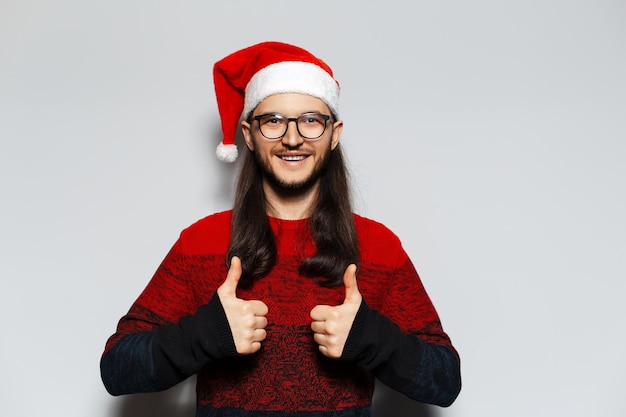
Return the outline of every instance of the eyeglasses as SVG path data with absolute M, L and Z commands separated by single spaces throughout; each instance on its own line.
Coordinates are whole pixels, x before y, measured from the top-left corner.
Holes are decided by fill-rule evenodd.
M 318 113 L 305 113 L 295 118 L 289 118 L 281 114 L 275 113 L 262 114 L 252 118 L 257 121 L 259 125 L 260 132 L 266 139 L 275 140 L 282 138 L 287 133 L 289 122 L 295 122 L 299 135 L 306 139 L 313 140 L 318 139 L 324 134 L 326 127 L 326 122 L 331 119 L 331 116 Z

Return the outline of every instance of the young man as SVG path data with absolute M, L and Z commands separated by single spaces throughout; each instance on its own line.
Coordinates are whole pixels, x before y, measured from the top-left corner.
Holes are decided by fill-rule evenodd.
M 339 143 L 343 125 L 338 112 L 339 87 L 328 65 L 300 47 L 274 42 L 264 42 L 236 52 L 214 64 L 214 81 L 224 137 L 217 151 L 221 160 L 232 161 L 238 156 L 234 140 L 239 121 L 247 147 L 233 209 L 206 217 L 183 231 L 155 274 L 108 341 L 101 360 L 101 374 L 107 390 L 113 395 L 164 390 L 197 373 L 197 416 L 369 416 L 375 378 L 418 401 L 447 406 L 454 401 L 461 387 L 459 359 L 417 274 L 398 238 L 381 224 L 352 213 L 346 168 Z

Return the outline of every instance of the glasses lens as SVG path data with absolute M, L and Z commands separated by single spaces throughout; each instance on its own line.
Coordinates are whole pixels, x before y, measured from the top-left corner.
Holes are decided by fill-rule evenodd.
M 297 119 L 298 129 L 301 135 L 306 138 L 311 139 L 315 139 L 320 137 L 324 133 L 326 125 L 326 119 L 323 115 L 315 113 L 308 113 L 302 115 Z
M 277 139 L 283 136 L 286 130 L 287 119 L 281 115 L 273 114 L 268 114 L 262 116 L 258 119 L 259 125 L 262 135 L 269 139 Z

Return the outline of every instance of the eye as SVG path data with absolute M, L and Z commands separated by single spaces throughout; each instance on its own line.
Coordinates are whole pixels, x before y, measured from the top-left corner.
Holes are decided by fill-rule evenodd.
M 276 114 L 266 114 L 268 115 L 263 115 L 259 120 L 262 125 L 271 126 L 281 125 L 284 124 L 284 117 L 280 115 Z
M 300 117 L 300 123 L 311 125 L 324 124 L 324 119 L 318 114 L 305 114 Z

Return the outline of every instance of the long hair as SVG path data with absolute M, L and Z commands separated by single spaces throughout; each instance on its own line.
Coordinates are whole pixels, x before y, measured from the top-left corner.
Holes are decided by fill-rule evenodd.
M 315 278 L 320 285 L 330 287 L 342 284 L 344 271 L 350 263 L 358 264 L 360 256 L 356 231 L 350 198 L 349 178 L 342 151 L 339 144 L 330 152 L 328 164 L 319 179 L 318 194 L 308 223 L 317 252 L 312 256 L 303 260 L 299 270 L 302 275 Z M 240 284 L 248 285 L 267 274 L 277 261 L 277 250 L 272 229 L 266 211 L 261 170 L 256 161 L 252 151 L 247 151 L 238 180 L 233 209 L 230 246 L 227 255 L 227 263 L 235 255 L 241 259 L 243 269 Z

